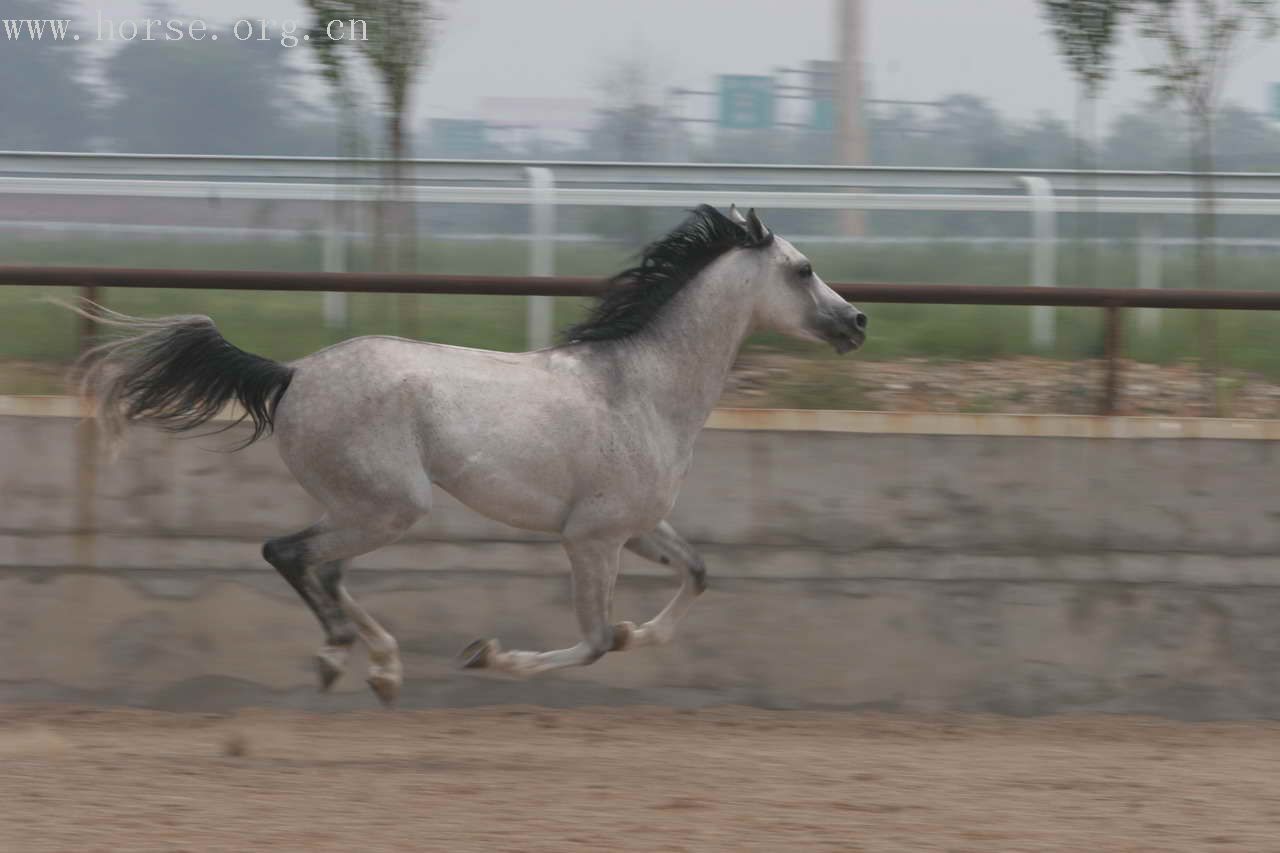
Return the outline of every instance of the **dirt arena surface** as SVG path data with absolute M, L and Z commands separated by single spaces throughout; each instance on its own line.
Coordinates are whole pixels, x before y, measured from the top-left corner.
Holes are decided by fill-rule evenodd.
M 249 711 L 229 716 L 59 707 L 0 709 L 0 851 L 456 851 L 1091 851 L 1280 851 L 1280 724 L 1234 723 L 1193 724 L 1104 716 L 1015 719 L 974 716 L 925 717 L 721 709 L 686 711 L 646 708 L 559 710 L 520 708 L 318 715 L 283 711 Z

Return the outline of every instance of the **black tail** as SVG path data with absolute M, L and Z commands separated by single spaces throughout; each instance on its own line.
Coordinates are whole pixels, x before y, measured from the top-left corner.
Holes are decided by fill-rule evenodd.
M 125 336 L 93 348 L 82 357 L 82 393 L 95 399 L 99 418 L 110 439 L 117 439 L 126 422 L 150 422 L 173 432 L 191 430 L 213 419 L 229 402 L 236 401 L 244 411 L 237 423 L 249 419 L 254 431 L 241 448 L 272 432 L 276 408 L 292 381 L 293 367 L 243 351 L 229 343 L 219 332 L 210 318 L 203 316 L 180 316 L 152 319 L 133 318 L 90 304 L 74 309 L 104 325 L 122 330 Z

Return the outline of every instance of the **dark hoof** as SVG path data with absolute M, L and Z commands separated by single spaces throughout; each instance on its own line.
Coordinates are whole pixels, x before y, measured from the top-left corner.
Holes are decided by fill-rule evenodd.
M 695 590 L 699 595 L 708 590 L 709 584 L 706 569 L 697 569 L 692 572 L 692 577 Z
M 708 587 L 707 571 L 704 562 L 700 556 L 695 555 L 689 570 L 696 592 L 700 594 L 706 591 Z
M 468 644 L 459 654 L 457 660 L 457 666 L 462 669 L 481 669 L 491 666 L 499 649 L 497 639 L 480 639 Z
M 335 664 L 322 654 L 315 657 L 315 664 L 321 692 L 328 692 L 342 674 L 344 670 Z
M 393 707 L 400 692 L 400 683 L 391 677 L 383 675 L 374 675 L 367 678 L 367 683 L 384 707 Z
M 626 649 L 630 645 L 632 636 L 637 627 L 632 622 L 624 621 L 625 622 L 615 623 L 612 627 L 613 638 L 609 651 L 621 651 Z

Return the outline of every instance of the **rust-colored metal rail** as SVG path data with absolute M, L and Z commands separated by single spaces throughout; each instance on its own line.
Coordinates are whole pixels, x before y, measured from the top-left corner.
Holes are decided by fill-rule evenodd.
M 0 266 L 0 286 L 45 285 L 80 287 L 91 299 L 104 287 L 306 292 L 359 292 L 413 294 L 464 294 L 586 297 L 600 294 L 606 285 L 598 278 L 297 272 L 238 270 L 142 269 L 94 267 Z M 942 284 L 842 282 L 830 285 L 846 300 L 868 303 L 964 304 L 1031 306 L 1094 307 L 1106 310 L 1105 345 L 1107 365 L 1102 413 L 1114 413 L 1119 395 L 1119 358 L 1122 346 L 1121 309 L 1129 308 L 1253 310 L 1280 310 L 1280 292 L 1240 291 L 1113 289 Z
M 245 270 L 141 269 L 90 267 L 14 266 L 0 265 L 0 286 L 41 285 L 84 287 L 111 287 L 306 292 L 368 292 L 372 293 L 592 296 L 602 293 L 604 282 L 599 278 L 357 273 L 288 272 Z M 871 303 L 965 304 L 1072 307 L 1258 310 L 1280 310 L 1280 292 L 1228 290 L 1172 290 L 864 282 L 839 282 L 830 285 L 846 299 Z

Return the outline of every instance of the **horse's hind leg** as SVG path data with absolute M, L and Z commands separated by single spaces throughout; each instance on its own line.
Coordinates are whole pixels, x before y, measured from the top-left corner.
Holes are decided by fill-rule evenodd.
M 486 668 L 518 675 L 530 675 L 571 666 L 584 666 L 592 663 L 616 646 L 614 631 L 609 621 L 611 599 L 618 568 L 621 545 L 617 540 L 566 540 L 564 547 L 570 558 L 572 573 L 574 607 L 582 637 L 581 641 L 571 647 L 544 652 L 514 650 L 504 651 L 496 639 L 478 640 L 467 646 L 459 655 L 459 665 L 465 668 Z
M 357 631 L 370 651 L 370 667 L 367 683 L 384 704 L 391 704 L 397 697 L 402 680 L 402 666 L 398 652 L 398 642 L 366 610 L 353 599 L 341 581 L 344 563 L 325 564 L 324 583 L 326 590 L 355 625 Z
M 322 690 L 327 690 L 344 671 L 356 636 L 361 634 L 360 627 L 341 605 L 340 594 L 342 574 L 347 561 L 341 560 L 321 564 L 311 569 L 310 573 L 316 581 L 324 598 L 325 607 L 340 614 L 347 628 L 343 643 L 337 644 L 329 640 L 316 654 L 316 663 Z
M 674 567 L 681 575 L 682 583 L 678 593 L 657 616 L 637 627 L 629 622 L 621 622 L 614 626 L 615 635 L 618 639 L 616 648 L 626 649 L 665 644 L 671 640 L 678 624 L 683 618 L 694 601 L 707 587 L 705 566 L 702 559 L 688 542 L 681 537 L 665 520 L 653 532 L 628 541 L 625 546 L 628 550 L 654 562 Z
M 347 657 L 357 635 L 355 626 L 340 606 L 338 600 L 327 591 L 319 574 L 306 564 L 306 549 L 301 545 L 319 529 L 317 525 L 303 531 L 268 541 L 263 548 L 263 556 L 295 590 L 316 616 L 325 634 L 325 644 L 315 657 L 321 689 L 328 690 L 344 670 Z
M 307 594 L 303 596 L 318 614 L 323 612 L 331 623 L 345 626 L 346 632 L 326 633 L 326 645 L 317 656 L 323 684 L 332 682 L 341 671 L 354 637 L 352 627 L 369 646 L 371 661 L 369 684 L 383 702 L 389 704 L 398 693 L 402 671 L 396 641 L 353 600 L 341 584 L 342 561 L 378 548 L 399 538 L 421 514 L 421 510 L 406 508 L 403 512 L 381 514 L 377 519 L 364 518 L 340 523 L 327 519 L 297 534 L 270 541 L 263 548 L 264 557 L 293 583 L 293 577 L 302 577 Z M 335 670 L 330 676 L 327 667 Z

